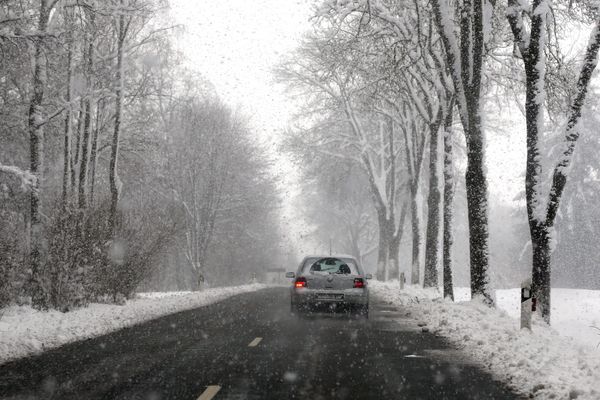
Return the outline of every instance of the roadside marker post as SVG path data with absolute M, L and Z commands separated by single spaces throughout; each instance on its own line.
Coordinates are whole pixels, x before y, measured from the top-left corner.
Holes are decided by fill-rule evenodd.
M 533 297 L 531 289 L 531 279 L 527 279 L 521 283 L 521 329 L 525 328 L 531 330 L 532 311 L 535 311 L 535 300 Z

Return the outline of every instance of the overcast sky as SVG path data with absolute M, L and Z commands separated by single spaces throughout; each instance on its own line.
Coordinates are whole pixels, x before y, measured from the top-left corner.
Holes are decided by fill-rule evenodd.
M 271 131 L 276 131 L 285 126 L 290 109 L 286 100 L 277 86 L 273 82 L 271 70 L 279 61 L 283 55 L 294 48 L 304 32 L 310 29 L 310 16 L 311 8 L 307 0 L 172 0 L 172 13 L 176 20 L 185 26 L 184 40 L 179 43 L 192 65 L 215 85 L 220 96 L 233 106 L 240 106 L 250 114 L 253 123 Z
M 221 98 L 234 107 L 239 107 L 250 119 L 250 123 L 260 140 L 267 144 L 276 162 L 274 169 L 281 179 L 284 192 L 284 218 L 288 221 L 289 235 L 299 251 L 303 251 L 300 236 L 305 230 L 298 212 L 293 209 L 293 197 L 298 194 L 297 176 L 286 156 L 278 151 L 279 140 L 295 109 L 293 105 L 283 92 L 284 88 L 274 82 L 272 70 L 280 61 L 284 55 L 296 47 L 304 32 L 311 29 L 311 0 L 172 0 L 172 17 L 185 27 L 185 32 L 178 44 L 189 60 L 192 67 L 212 82 Z
M 297 192 L 297 183 L 291 167 L 285 156 L 277 152 L 277 145 L 281 132 L 288 124 L 294 108 L 280 86 L 273 82 L 272 69 L 285 54 L 296 47 L 303 33 L 311 28 L 311 0 L 172 0 L 172 15 L 177 22 L 185 26 L 185 32 L 178 44 L 186 55 L 192 67 L 214 84 L 219 95 L 233 107 L 240 107 L 251 119 L 251 123 L 260 139 L 268 143 L 277 162 L 277 168 L 284 177 L 285 197 L 289 201 Z M 488 154 L 488 174 L 492 201 L 500 200 L 504 202 L 511 202 L 524 187 L 522 172 L 525 166 L 524 151 L 525 130 L 523 117 L 513 110 L 495 108 L 503 118 L 487 121 L 496 129 L 487 129 L 490 150 Z M 297 238 L 304 229 L 300 223 L 301 214 L 293 209 L 292 201 L 287 202 L 286 217 L 294 222 L 290 224 L 291 235 Z M 308 247 L 315 247 L 311 242 Z

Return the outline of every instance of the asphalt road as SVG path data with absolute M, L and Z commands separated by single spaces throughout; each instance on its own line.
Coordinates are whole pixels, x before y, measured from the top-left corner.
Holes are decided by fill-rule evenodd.
M 371 314 L 368 320 L 339 313 L 319 313 L 303 317 L 290 315 L 288 289 L 276 288 L 236 296 L 212 305 L 171 315 L 101 337 L 72 344 L 39 355 L 0 366 L 0 399 L 190 399 L 255 399 L 511 399 L 519 398 L 504 385 L 496 381 L 442 339 L 417 327 L 414 321 L 405 317 L 405 312 L 371 299 Z

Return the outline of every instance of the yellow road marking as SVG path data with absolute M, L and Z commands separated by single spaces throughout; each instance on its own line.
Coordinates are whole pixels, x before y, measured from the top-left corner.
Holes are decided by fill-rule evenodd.
M 221 387 L 221 386 L 216 385 L 212 385 L 207 387 L 205 391 L 199 396 L 197 400 L 210 400 L 220 391 Z
M 248 347 L 256 347 L 262 340 L 262 338 L 260 337 L 258 337 L 249 343 Z

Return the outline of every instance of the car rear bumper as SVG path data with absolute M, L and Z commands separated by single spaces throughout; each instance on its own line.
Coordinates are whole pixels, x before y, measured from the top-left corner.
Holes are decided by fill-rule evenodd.
M 334 304 L 363 306 L 368 305 L 369 299 L 368 290 L 362 289 L 352 289 L 339 291 L 331 290 L 307 289 L 300 289 L 292 288 L 291 293 L 291 303 L 298 306 L 309 306 L 323 304 Z

